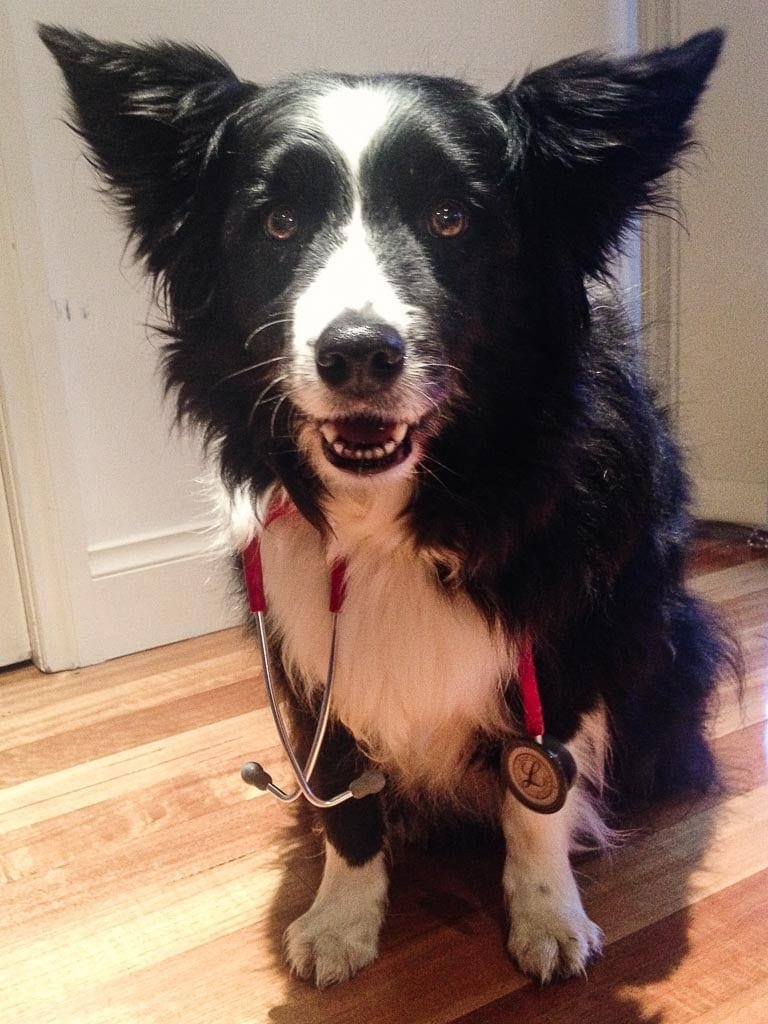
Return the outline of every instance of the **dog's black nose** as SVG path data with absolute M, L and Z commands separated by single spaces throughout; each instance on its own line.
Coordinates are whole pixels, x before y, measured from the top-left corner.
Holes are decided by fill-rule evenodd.
M 360 318 L 345 317 L 330 324 L 320 336 L 316 345 L 315 356 L 318 372 L 322 380 L 331 387 L 365 391 L 375 386 L 392 382 L 403 370 L 405 348 L 402 338 L 395 328 L 389 325 Z

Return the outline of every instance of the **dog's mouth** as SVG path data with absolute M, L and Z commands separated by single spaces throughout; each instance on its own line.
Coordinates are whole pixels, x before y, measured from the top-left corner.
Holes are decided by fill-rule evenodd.
M 407 459 L 412 449 L 412 436 L 416 426 L 405 422 L 391 421 L 387 422 L 361 417 L 322 421 L 319 425 L 323 453 L 328 461 L 337 468 L 351 473 L 368 475 L 380 473 L 399 465 Z

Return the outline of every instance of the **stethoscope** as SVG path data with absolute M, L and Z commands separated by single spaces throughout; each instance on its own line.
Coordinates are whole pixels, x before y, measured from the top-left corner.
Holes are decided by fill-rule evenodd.
M 255 536 L 242 554 L 243 569 L 250 609 L 256 621 L 258 642 L 269 704 L 278 734 L 296 779 L 297 787 L 293 792 L 287 793 L 273 782 L 272 778 L 260 764 L 250 761 L 241 768 L 241 778 L 248 784 L 269 792 L 283 803 L 293 803 L 302 793 L 312 805 L 321 808 L 332 808 L 350 799 L 359 799 L 379 792 L 386 786 L 383 773 L 373 770 L 366 771 L 351 781 L 345 790 L 327 799 L 320 798 L 312 789 L 310 783 L 326 733 L 329 720 L 337 649 L 338 616 L 343 604 L 346 590 L 346 565 L 343 560 L 338 560 L 331 569 L 329 609 L 332 617 L 331 639 L 325 685 L 318 714 L 318 719 L 308 757 L 303 767 L 297 758 L 277 700 L 274 684 L 265 618 L 266 604 L 260 548 L 260 536 Z M 264 530 L 276 519 L 293 511 L 293 506 L 286 502 L 272 507 L 264 524 Z
M 316 728 L 306 763 L 302 766 L 296 755 L 278 703 L 274 685 L 265 617 L 266 603 L 261 556 L 260 535 L 256 534 L 242 554 L 243 571 L 251 611 L 256 621 L 258 642 L 269 704 L 278 734 L 296 779 L 297 788 L 289 793 L 274 783 L 273 779 L 259 763 L 247 762 L 240 771 L 243 781 L 271 794 L 283 803 L 293 803 L 302 793 L 310 803 L 319 808 L 332 808 L 351 799 L 360 799 L 380 792 L 386 784 L 382 772 L 367 770 L 351 781 L 345 790 L 327 799 L 320 798 L 312 789 L 310 783 L 327 730 L 329 720 L 338 641 L 338 616 L 344 602 L 346 587 L 346 562 L 338 559 L 331 568 L 329 608 L 332 618 L 331 638 L 325 686 L 321 700 Z M 518 678 L 526 737 L 511 737 L 501 753 L 502 777 L 509 791 L 525 806 L 538 813 L 555 813 L 563 807 L 568 793 L 576 778 L 576 764 L 568 748 L 554 737 L 545 734 L 544 719 L 531 640 L 527 636 L 522 639 L 519 653 Z M 264 530 L 277 519 L 296 510 L 290 502 L 286 501 L 272 506 L 266 518 Z

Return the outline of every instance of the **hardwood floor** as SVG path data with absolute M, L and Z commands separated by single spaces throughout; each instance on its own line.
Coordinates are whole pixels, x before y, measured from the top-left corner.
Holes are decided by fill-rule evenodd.
M 381 958 L 354 981 L 321 993 L 287 975 L 278 952 L 283 928 L 309 904 L 321 870 L 317 838 L 298 831 L 284 809 L 239 781 L 240 764 L 254 756 L 285 778 L 258 671 L 258 657 L 236 630 L 220 633 L 79 671 L 44 676 L 29 666 L 0 673 L 0 1020 L 8 1024 L 325 1024 L 493 1024 L 510 1021 L 603 1024 L 768 1024 L 768 553 L 709 539 L 701 541 L 692 565 L 695 588 L 719 604 L 741 637 L 748 672 L 741 708 L 732 687 L 724 686 L 712 727 L 723 783 L 721 792 L 660 808 L 637 825 L 620 851 L 578 863 L 587 909 L 607 933 L 606 957 L 581 978 L 542 989 L 519 974 L 505 956 L 499 887 L 501 847 L 413 855 L 396 869 Z

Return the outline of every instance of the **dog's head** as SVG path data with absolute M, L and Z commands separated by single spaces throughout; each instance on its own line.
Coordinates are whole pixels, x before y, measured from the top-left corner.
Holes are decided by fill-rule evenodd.
M 688 120 L 721 48 L 721 32 L 707 32 L 678 47 L 627 60 L 583 55 L 534 72 L 492 97 L 454 80 L 410 76 L 303 75 L 267 88 L 241 82 L 223 62 L 205 51 L 166 43 L 142 47 L 103 43 L 81 34 L 45 27 L 40 33 L 67 77 L 76 124 L 108 186 L 122 205 L 139 253 L 164 291 L 170 323 L 167 368 L 182 414 L 192 416 L 220 443 L 225 475 L 260 487 L 280 478 L 310 518 L 318 519 L 321 493 L 439 472 L 448 435 L 468 460 L 481 457 L 486 436 L 476 424 L 492 414 L 497 433 L 510 432 L 542 401 L 542 381 L 569 372 L 569 347 L 587 324 L 584 280 L 601 274 L 631 217 L 654 202 L 656 184 L 688 142 Z

